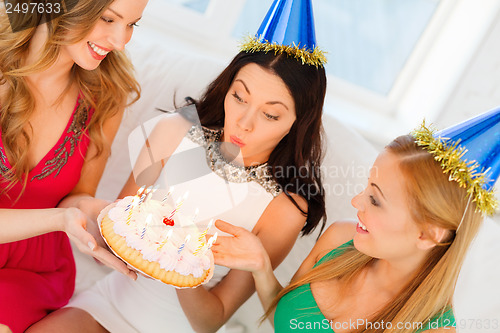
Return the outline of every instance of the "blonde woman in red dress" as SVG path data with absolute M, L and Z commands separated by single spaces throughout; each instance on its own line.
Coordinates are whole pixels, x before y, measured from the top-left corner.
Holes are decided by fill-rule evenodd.
M 73 293 L 75 280 L 75 267 L 68 236 L 84 252 L 88 253 L 133 278 L 136 274 L 129 271 L 126 266 L 104 249 L 97 245 L 96 240 L 86 229 L 92 226 L 87 219 L 93 219 L 105 203 L 93 197 L 108 156 L 110 145 L 118 128 L 125 106 L 139 97 L 139 87 L 132 74 L 131 64 L 122 51 L 130 39 L 136 23 L 140 19 L 147 0 L 84 0 L 65 3 L 67 11 L 57 17 L 47 18 L 48 7 L 22 18 L 7 2 L 0 19 L 0 227 L 0 332 L 22 332 L 52 311 L 66 304 Z M 27 22 L 32 19 L 31 26 L 20 29 L 14 25 L 17 19 Z M 14 13 L 7 17 L 5 11 Z

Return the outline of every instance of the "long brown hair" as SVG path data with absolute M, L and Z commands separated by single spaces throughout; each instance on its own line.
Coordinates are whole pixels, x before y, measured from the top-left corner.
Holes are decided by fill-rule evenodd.
M 274 177 L 292 203 L 307 216 L 306 223 L 302 230 L 302 235 L 310 234 L 323 219 L 321 230 L 324 228 L 326 217 L 325 201 L 320 168 L 323 153 L 322 148 L 323 135 L 322 118 L 322 112 L 326 90 L 326 77 L 324 68 L 300 64 L 294 57 L 289 57 L 284 54 L 276 55 L 272 52 L 258 52 L 252 53 L 240 52 L 225 69 L 208 87 L 206 92 L 196 104 L 201 123 L 205 126 L 216 127 L 224 127 L 224 99 L 229 88 L 239 70 L 247 64 L 254 63 L 268 70 L 277 75 L 283 80 L 295 102 L 296 119 L 289 132 L 278 144 L 272 152 L 267 163 L 271 166 Z M 305 198 L 308 204 L 308 212 L 302 211 L 289 193 L 295 193 Z
M 399 157 L 399 166 L 405 177 L 405 183 L 409 200 L 408 204 L 413 220 L 425 231 L 427 225 L 435 225 L 449 231 L 449 237 L 441 242 L 430 251 L 428 257 L 417 270 L 414 276 L 389 303 L 372 317 L 368 318 L 370 322 L 415 323 L 425 323 L 450 307 L 457 278 L 467 249 L 478 230 L 483 217 L 475 209 L 475 204 L 468 201 L 466 189 L 460 187 L 458 183 L 449 180 L 431 154 L 417 146 L 411 135 L 398 137 L 385 148 L 391 153 Z M 269 316 L 276 306 L 282 296 L 304 284 L 338 278 L 342 286 L 341 293 L 345 291 L 356 276 L 377 259 L 367 256 L 351 246 L 338 256 L 319 265 L 306 274 L 283 289 L 273 301 L 265 316 Z M 360 330 L 356 332 L 381 332 L 373 328 Z M 401 329 L 397 328 L 397 332 L 414 332 L 411 328 Z M 396 328 L 395 323 L 391 328 L 383 332 L 394 332 Z M 456 231 L 460 224 L 460 231 Z
M 6 92 L 3 97 L 0 112 L 0 124 L 3 142 L 7 155 L 12 158 L 12 169 L 3 175 L 7 180 L 8 184 L 0 194 L 5 193 L 19 181 L 26 186 L 29 169 L 27 153 L 31 144 L 29 120 L 35 108 L 35 100 L 27 84 L 26 78 L 30 75 L 42 72 L 54 64 L 59 55 L 61 46 L 74 44 L 89 34 L 103 13 L 113 0 L 73 0 L 64 2 L 69 11 L 47 23 L 48 38 L 37 60 L 29 65 L 24 65 L 30 42 L 35 33 L 36 26 L 45 20 L 43 15 L 32 14 L 31 27 L 17 32 L 13 32 L 6 13 L 0 13 L 0 83 L 6 87 Z M 83 101 L 84 109 L 91 108 L 95 110 L 88 126 L 88 133 L 97 150 L 96 157 L 103 153 L 109 154 L 111 142 L 106 142 L 103 133 L 103 124 L 108 119 L 140 97 L 140 88 L 134 77 L 132 65 L 124 52 L 114 50 L 107 55 L 96 70 L 88 71 L 74 64 L 71 70 L 71 80 L 61 96 L 69 90 L 71 84 L 76 83 Z M 129 100 L 132 93 L 133 97 Z

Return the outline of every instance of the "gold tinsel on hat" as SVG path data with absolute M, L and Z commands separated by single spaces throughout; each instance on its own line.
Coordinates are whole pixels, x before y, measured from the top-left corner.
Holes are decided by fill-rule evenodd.
M 460 141 L 452 143 L 447 141 L 443 141 L 438 138 L 434 137 L 435 130 L 427 127 L 424 121 L 420 128 L 413 131 L 412 134 L 415 139 L 417 144 L 425 149 L 429 152 L 434 155 L 434 159 L 440 163 L 444 173 L 448 175 L 450 180 L 458 182 L 462 188 L 466 188 L 469 196 L 472 196 L 472 201 L 476 203 L 476 210 L 481 211 L 483 215 L 492 215 L 498 206 L 493 189 L 487 190 L 483 188 L 487 178 L 486 171 L 480 169 L 480 165 L 475 161 L 469 161 L 462 159 L 467 150 L 459 145 Z
M 267 41 L 262 42 L 255 36 L 253 37 L 247 37 L 240 47 L 240 51 L 251 52 L 268 52 L 273 51 L 275 55 L 285 53 L 299 60 L 304 64 L 312 65 L 322 67 L 327 61 L 325 53 L 316 47 L 312 51 L 306 48 L 307 47 L 300 48 L 300 44 L 295 46 L 294 42 L 291 46 L 276 44 L 278 43 L 270 43 Z

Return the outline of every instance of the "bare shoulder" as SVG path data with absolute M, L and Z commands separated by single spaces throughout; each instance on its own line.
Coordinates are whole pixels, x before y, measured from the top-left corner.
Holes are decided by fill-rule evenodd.
M 308 210 L 308 205 L 307 200 L 303 197 L 297 194 L 293 193 L 289 193 L 290 197 L 295 201 L 302 211 L 307 212 Z M 285 193 L 281 193 L 278 197 L 284 198 L 285 201 L 285 198 L 287 202 L 295 207 L 295 206 L 291 200 L 287 197 Z
M 336 221 L 329 226 L 320 237 L 312 250 L 310 255 L 314 258 L 314 262 L 316 262 L 327 253 L 334 249 L 351 240 L 354 236 L 356 232 L 356 226 L 355 222 L 351 221 Z
M 298 269 L 292 280 L 293 281 L 300 277 L 307 272 L 327 253 L 352 239 L 354 237 L 356 230 L 356 224 L 352 221 L 337 221 L 328 227 L 321 236 L 316 243 L 309 254 Z
M 290 195 L 297 205 L 297 207 L 285 193 L 281 193 L 273 199 L 266 208 L 253 231 L 258 234 L 262 230 L 268 228 L 271 223 L 274 229 L 278 226 L 287 226 L 287 229 L 291 227 L 295 229 L 299 226 L 299 230 L 302 229 L 307 217 L 307 201 L 301 196 L 294 194 Z
M 356 222 L 352 221 L 345 220 L 341 220 L 332 223 L 324 232 L 319 239 L 318 242 L 325 242 L 331 245 L 329 247 L 337 247 L 343 244 L 352 239 L 356 233 Z
M 272 223 L 275 227 L 280 224 L 285 224 L 289 226 L 292 224 L 300 224 L 300 230 L 303 227 L 307 217 L 307 201 L 299 195 L 291 193 L 290 197 L 294 200 L 297 205 L 284 193 L 282 192 L 271 201 L 264 211 L 254 230 L 257 233 L 267 222 Z
M 290 210 L 290 213 L 303 215 L 301 212 L 301 210 L 306 213 L 308 209 L 308 204 L 306 199 L 299 195 L 294 193 L 289 193 L 289 197 L 283 192 L 282 192 L 272 200 L 271 205 L 272 203 L 273 207 L 285 210 Z M 295 206 L 294 201 L 296 204 Z
M 161 116 L 157 119 L 148 135 L 146 145 L 149 149 L 155 161 L 159 161 L 163 159 L 167 159 L 173 153 L 193 124 L 180 115 L 175 113 L 172 114 L 166 114 Z
M 163 129 L 167 128 L 174 129 L 175 126 L 183 125 L 185 126 L 189 124 L 190 126 L 193 124 L 180 114 L 175 112 L 171 112 L 173 113 L 167 113 L 163 114 L 158 117 L 155 125 L 155 129 Z
M 186 132 L 193 124 L 179 114 L 173 113 L 159 116 L 156 121 L 149 137 L 151 141 L 159 137 L 173 137 L 184 136 Z

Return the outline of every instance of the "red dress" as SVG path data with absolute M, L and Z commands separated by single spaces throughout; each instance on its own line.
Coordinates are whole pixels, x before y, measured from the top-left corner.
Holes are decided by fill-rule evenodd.
M 50 312 L 65 305 L 73 294 L 76 271 L 72 252 L 67 235 L 63 232 L 58 231 L 11 243 L 0 244 L 0 323 L 9 326 L 14 333 L 22 332 L 32 324 L 45 316 Z M 18 182 L 7 194 L 0 195 L 0 208 L 29 209 L 54 208 L 78 183 L 89 142 L 89 138 L 86 131 L 91 115 L 91 111 L 83 107 L 79 97 L 67 127 L 56 144 L 30 172 L 25 190 L 17 202 L 16 200 L 22 188 Z M 4 189 L 6 185 L 4 174 L 12 167 L 6 157 L 0 130 L 0 184 Z

